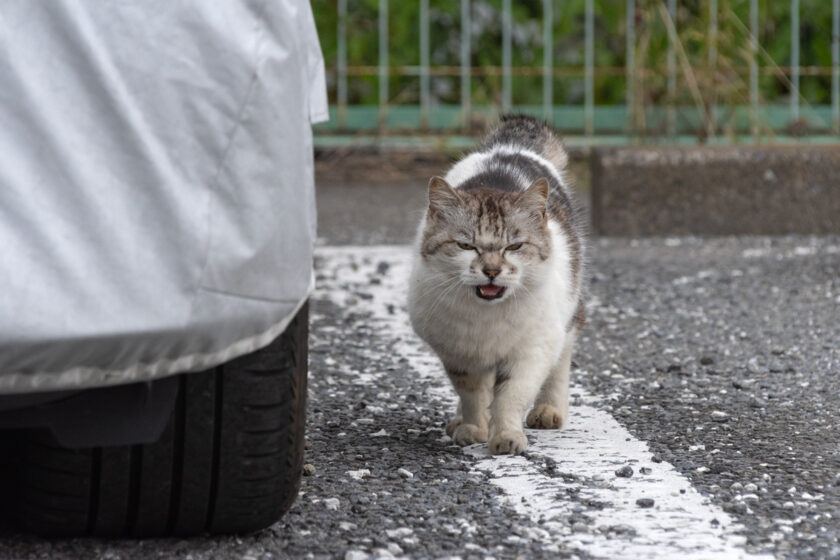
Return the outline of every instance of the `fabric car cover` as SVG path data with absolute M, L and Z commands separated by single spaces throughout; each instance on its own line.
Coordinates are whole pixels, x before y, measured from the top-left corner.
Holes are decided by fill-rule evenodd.
M 174 373 L 208 368 L 266 345 L 283 330 L 311 290 L 315 220 L 311 124 L 328 118 L 323 63 L 309 2 L 276 0 L 223 2 L 105 2 L 6 0 L 0 6 L 0 393 L 18 393 L 90 387 L 152 379 Z

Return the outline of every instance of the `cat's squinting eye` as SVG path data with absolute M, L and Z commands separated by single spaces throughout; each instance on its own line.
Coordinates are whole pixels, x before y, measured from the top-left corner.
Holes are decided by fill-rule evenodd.
M 473 250 L 475 249 L 475 247 L 469 244 L 460 242 L 456 242 L 459 248 L 466 251 Z
M 507 246 L 505 250 L 508 251 L 516 251 L 520 249 L 522 247 L 523 243 L 518 243 Z

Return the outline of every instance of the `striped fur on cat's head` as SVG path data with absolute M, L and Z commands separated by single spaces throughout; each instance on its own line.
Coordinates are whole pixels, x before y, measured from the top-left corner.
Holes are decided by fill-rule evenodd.
M 515 192 L 489 188 L 454 189 L 441 177 L 433 177 L 429 185 L 429 206 L 420 246 L 422 257 L 432 269 L 440 275 L 441 289 L 451 291 L 460 290 L 484 301 L 502 301 L 539 283 L 544 274 L 543 265 L 551 254 L 552 246 L 547 216 L 548 182 L 544 177 L 535 181 L 525 191 Z

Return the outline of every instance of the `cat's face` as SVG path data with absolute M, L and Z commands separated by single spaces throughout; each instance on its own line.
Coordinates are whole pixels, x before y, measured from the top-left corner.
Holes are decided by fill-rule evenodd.
M 429 209 L 421 247 L 422 256 L 437 275 L 429 279 L 430 286 L 425 289 L 436 289 L 454 294 L 456 290 L 487 303 L 499 302 L 525 293 L 540 279 L 551 250 L 551 239 L 547 224 L 546 211 L 548 186 L 545 180 L 538 180 L 524 192 L 506 192 L 494 189 L 453 190 L 442 178 L 432 178 L 429 187 Z

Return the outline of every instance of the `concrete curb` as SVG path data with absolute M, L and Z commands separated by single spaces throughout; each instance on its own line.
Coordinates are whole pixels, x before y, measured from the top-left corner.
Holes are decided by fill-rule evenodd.
M 813 147 L 775 147 L 629 148 L 602 148 L 593 150 L 591 162 L 592 180 L 592 217 L 594 234 L 606 236 L 704 235 L 763 235 L 840 233 L 840 146 L 817 146 Z

